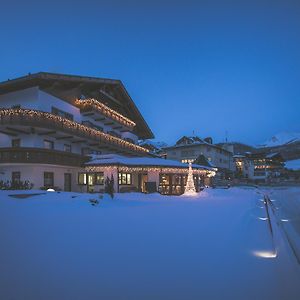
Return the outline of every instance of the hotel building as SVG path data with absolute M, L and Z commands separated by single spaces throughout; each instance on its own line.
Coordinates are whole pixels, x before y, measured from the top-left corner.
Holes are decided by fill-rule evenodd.
M 21 181 L 28 181 L 32 183 L 34 189 L 43 189 L 52 188 L 68 191 L 97 192 L 103 191 L 105 178 L 113 176 L 115 191 L 128 191 L 132 190 L 145 191 L 148 182 L 155 183 L 155 189 L 166 194 L 180 194 L 188 169 L 187 165 L 167 160 L 151 157 L 148 149 L 137 145 L 139 139 L 150 139 L 154 137 L 150 129 L 120 80 L 116 80 L 88 77 L 55 74 L 40 72 L 0 83 L 0 182 L 6 182 L 17 183 Z M 195 180 L 200 181 L 200 177 L 213 176 L 215 169 L 204 166 L 194 165 Z

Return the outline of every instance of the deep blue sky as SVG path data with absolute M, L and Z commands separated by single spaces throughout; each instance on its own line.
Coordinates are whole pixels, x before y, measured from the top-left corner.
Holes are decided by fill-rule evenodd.
M 201 137 L 212 136 L 215 141 L 223 141 L 227 130 L 229 140 L 258 144 L 279 131 L 300 131 L 299 113 L 300 109 L 300 1 L 196 1 L 169 2 L 143 1 L 59 1 L 18 1 L 1 2 L 0 17 L 1 35 L 0 58 L 0 81 L 30 73 L 45 71 L 121 79 L 152 129 L 157 139 L 171 143 L 183 135 L 190 135 L 194 132 Z

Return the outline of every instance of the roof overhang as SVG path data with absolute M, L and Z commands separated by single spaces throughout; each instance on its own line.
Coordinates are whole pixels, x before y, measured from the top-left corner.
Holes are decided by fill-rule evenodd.
M 133 120 L 136 124 L 134 132 L 140 139 L 149 139 L 154 138 L 154 135 L 121 81 L 120 80 L 81 76 L 41 72 L 5 81 L 0 83 L 0 95 L 32 87 L 37 86 L 42 90 L 72 104 L 83 95 L 88 97 L 97 99 L 106 105 L 117 111 L 121 114 Z

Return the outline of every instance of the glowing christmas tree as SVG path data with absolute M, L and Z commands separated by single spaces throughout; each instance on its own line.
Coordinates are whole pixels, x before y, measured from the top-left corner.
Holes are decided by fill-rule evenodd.
M 186 183 L 185 190 L 184 194 L 187 195 L 195 195 L 197 194 L 196 191 L 194 183 L 193 176 L 192 164 L 190 162 L 189 164 L 189 169 L 187 181 Z

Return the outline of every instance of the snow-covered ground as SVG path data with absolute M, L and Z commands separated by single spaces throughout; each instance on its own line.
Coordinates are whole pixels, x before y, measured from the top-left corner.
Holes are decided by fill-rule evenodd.
M 289 243 L 297 258 L 300 264 L 300 196 L 300 187 L 288 187 L 290 188 L 283 187 L 280 188 L 274 188 L 268 191 L 266 190 L 270 197 L 276 209 L 275 214 L 280 225 L 283 229 L 287 236 Z
M 69 193 L 46 193 L 22 199 L 7 196 L 24 192 L 4 191 L 0 192 L 0 299 L 34 300 L 53 299 L 75 300 L 80 299 L 143 299 L 299 299 L 300 292 L 299 277 L 299 266 L 280 230 L 275 225 L 274 240 L 270 233 L 261 194 L 255 189 L 232 188 L 227 190 L 208 190 L 195 197 L 133 194 L 119 194 L 112 200 L 106 196 L 95 207 L 87 200 L 98 197 L 94 195 Z M 26 193 L 33 193 L 41 191 L 31 191 Z

